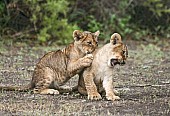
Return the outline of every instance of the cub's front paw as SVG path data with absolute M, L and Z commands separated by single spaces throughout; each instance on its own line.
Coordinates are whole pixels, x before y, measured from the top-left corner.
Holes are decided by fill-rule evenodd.
M 110 95 L 106 95 L 107 100 L 115 101 L 116 99 L 120 99 L 120 97 L 113 94 L 108 94 Z
M 87 55 L 83 57 L 88 58 L 92 60 L 93 60 L 93 55 L 91 54 L 87 54 Z
M 86 67 L 90 66 L 93 60 L 93 55 L 91 54 L 87 54 L 87 55 L 83 57 L 81 64 L 85 67 Z
M 88 94 L 88 99 L 91 100 L 98 100 L 102 99 L 101 95 L 98 93 L 92 93 L 94 94 L 90 93 L 92 94 Z

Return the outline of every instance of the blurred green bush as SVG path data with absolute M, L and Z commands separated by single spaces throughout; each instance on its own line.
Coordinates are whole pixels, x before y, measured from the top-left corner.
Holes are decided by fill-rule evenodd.
M 76 0 L 76 2 L 72 3 L 71 7 L 72 6 L 69 20 L 71 21 L 69 22 L 75 22 L 84 30 L 97 30 L 99 27 L 102 33 L 102 38 L 106 38 L 106 40 L 109 39 L 110 35 L 115 32 L 117 32 L 124 36 L 126 38 L 130 38 L 138 40 L 143 39 L 144 39 L 144 37 L 148 36 L 153 38 L 157 36 L 161 36 L 161 38 L 169 38 L 170 36 L 169 31 L 170 33 L 170 25 L 169 27 L 170 19 L 170 1 L 168 0 L 137 0 L 139 1 L 131 0 L 86 0 L 86 2 L 80 0 Z
M 20 0 L 4 0 L 0 2 L 0 37 L 4 36 L 9 35 L 10 37 L 23 39 L 24 38 L 29 39 L 33 38 L 41 43 L 46 43 L 57 42 L 62 44 L 66 44 L 72 41 L 72 34 L 73 30 L 78 29 L 90 31 L 94 32 L 94 31 L 98 30 L 102 31 L 100 37 L 105 41 L 109 40 L 111 33 L 117 32 L 121 34 L 124 38 L 129 38 L 139 40 L 144 39 L 149 37 L 150 39 L 159 38 L 170 38 L 170 28 L 169 24 L 170 20 L 170 0 L 141 0 L 137 1 L 131 0 L 88 0 L 84 1 L 80 0 L 28 0 L 24 1 Z M 30 36 L 35 35 L 37 36 Z
M 69 2 L 66 0 L 28 0 L 24 1 L 18 0 L 11 0 L 10 2 L 6 0 L 4 0 L 3 5 L 0 6 L 0 11 L 1 15 L 4 15 L 3 20 L 1 23 L 0 21 L 1 25 L 6 20 L 6 24 L 1 27 L 0 31 L 4 33 L 2 34 L 7 34 L 13 37 L 21 37 L 21 39 L 26 38 L 26 33 L 29 32 L 33 35 L 34 34 L 35 34 L 34 39 L 35 37 L 38 42 L 43 43 L 47 42 L 50 43 L 56 41 L 61 44 L 66 44 L 73 40 L 72 35 L 72 34 L 75 29 L 79 29 L 75 22 L 73 25 L 72 23 L 68 23 L 67 14 Z M 17 25 L 23 28 L 19 28 L 15 26 Z M 11 33 L 11 29 L 15 31 Z M 10 21 L 8 21 L 8 16 L 10 19 Z M 14 10 L 14 13 L 11 11 Z M 30 31 L 26 31 L 26 30 L 30 30 Z M 15 22 L 15 23 L 12 22 L 16 21 Z M 5 7 L 2 6 L 7 6 Z M 25 21 L 28 20 L 27 22 Z
M 32 23 L 33 21 L 34 27 L 38 32 L 38 40 L 41 42 L 45 42 L 51 39 L 57 38 L 57 40 L 59 43 L 66 44 L 72 41 L 72 32 L 79 27 L 70 23 L 69 25 L 67 19 L 68 4 L 69 4 L 67 0 L 46 0 L 42 1 L 38 0 L 27 0 L 26 4 L 30 6 L 31 6 L 30 9 L 32 13 L 31 21 Z

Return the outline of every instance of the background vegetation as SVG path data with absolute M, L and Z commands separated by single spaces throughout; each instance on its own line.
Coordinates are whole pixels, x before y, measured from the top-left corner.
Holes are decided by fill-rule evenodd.
M 116 0 L 88 0 L 84 1 L 80 0 L 20 0 L 2 0 L 0 3 L 0 38 L 3 39 L 11 39 L 11 38 L 15 41 L 21 41 L 25 40 L 32 41 L 45 44 L 50 44 L 56 42 L 59 44 L 66 44 L 72 41 L 72 32 L 76 29 L 92 31 L 100 30 L 101 34 L 100 38 L 107 41 L 112 33 L 117 32 L 121 34 L 124 38 L 128 38 L 138 40 L 158 40 L 164 38 L 170 38 L 170 25 L 169 27 L 170 19 L 170 0 L 137 0 L 139 1 L 131 0 L 122 0 L 124 1 Z

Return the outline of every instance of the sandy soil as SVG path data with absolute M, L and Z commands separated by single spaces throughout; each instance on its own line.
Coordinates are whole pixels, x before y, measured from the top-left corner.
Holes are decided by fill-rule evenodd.
M 0 91 L 0 116 L 13 115 L 55 115 L 68 115 L 73 116 L 77 115 L 86 116 L 90 115 L 103 116 L 109 115 L 120 116 L 135 116 L 139 115 L 148 116 L 170 116 L 170 45 L 169 41 L 163 41 L 156 44 L 146 42 L 142 42 L 126 41 L 129 49 L 129 57 L 126 66 L 118 66 L 114 68 L 115 74 L 113 75 L 114 83 L 115 87 L 118 91 L 121 98 L 119 101 L 111 102 L 113 101 L 107 101 L 104 95 L 102 100 L 97 101 L 93 101 L 87 100 L 87 96 L 83 96 L 76 92 L 68 94 L 67 93 L 59 95 L 43 95 L 33 94 L 29 92 L 5 91 Z M 0 53 L 0 85 L 24 85 L 29 83 L 34 69 L 35 64 L 38 62 L 39 58 L 49 51 L 58 49 L 58 46 L 42 47 L 31 47 L 27 45 L 21 43 L 13 45 L 4 45 L 1 42 Z M 66 85 L 73 86 L 77 84 L 77 77 L 73 77 Z

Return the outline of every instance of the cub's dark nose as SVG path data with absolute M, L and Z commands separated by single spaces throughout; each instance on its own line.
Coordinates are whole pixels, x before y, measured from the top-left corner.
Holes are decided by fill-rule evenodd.
M 126 64 L 124 60 L 121 62 L 120 61 L 120 65 L 125 65 Z

